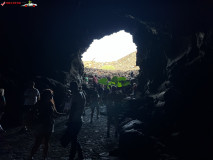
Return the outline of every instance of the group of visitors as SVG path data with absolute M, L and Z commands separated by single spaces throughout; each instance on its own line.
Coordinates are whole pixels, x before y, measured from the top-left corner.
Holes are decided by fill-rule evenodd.
M 115 128 L 115 136 L 118 136 L 118 126 L 121 112 L 122 104 L 123 99 L 127 97 L 131 98 L 135 98 L 136 95 L 137 85 L 135 82 L 131 82 L 131 85 L 124 87 L 120 87 L 112 86 L 108 87 L 98 83 L 98 80 L 97 75 L 94 75 L 92 79 L 92 85 L 84 85 L 84 89 L 86 93 L 87 97 L 87 106 L 91 107 L 91 112 L 90 123 L 93 123 L 93 119 L 95 110 L 96 108 L 96 118 L 99 119 L 100 113 L 100 106 L 106 106 L 107 114 L 107 137 L 111 136 L 110 135 L 110 127 L 113 125 Z M 92 86 L 89 90 L 86 86 Z M 130 76 L 134 76 L 132 72 Z M 89 84 L 87 83 L 86 83 L 84 84 Z
M 49 89 L 45 89 L 40 93 L 38 89 L 35 86 L 35 82 L 31 81 L 27 83 L 27 88 L 24 92 L 24 102 L 22 110 L 22 124 L 21 133 L 26 132 L 32 132 L 34 137 L 34 142 L 28 159 L 32 160 L 35 154 L 39 148 L 42 143 L 43 145 L 43 152 L 42 156 L 44 160 L 47 159 L 48 150 L 49 142 L 52 132 L 54 132 L 54 128 L 55 118 L 61 115 L 67 115 L 68 113 L 67 127 L 66 131 L 63 136 L 59 141 L 61 145 L 65 147 L 71 142 L 71 146 L 69 160 L 73 160 L 78 151 L 78 160 L 83 159 L 83 155 L 81 147 L 78 141 L 77 136 L 81 128 L 82 124 L 82 119 L 81 117 L 83 113 L 86 101 L 85 94 L 79 88 L 78 84 L 75 82 L 70 82 L 70 90 L 68 90 L 67 104 L 70 104 L 67 107 L 67 111 L 64 109 L 65 113 L 59 113 L 56 109 L 54 98 L 54 94 L 53 90 Z M 6 106 L 6 100 L 4 94 L 4 89 L 0 89 L 0 122 L 4 114 Z M 4 130 L 0 123 L 0 132 L 3 132 Z M 67 145 L 64 146 L 64 137 L 66 140 Z
M 107 136 L 109 136 L 110 130 L 110 126 L 112 122 L 116 129 L 118 126 L 118 110 L 122 100 L 125 96 L 124 91 L 126 90 L 118 89 L 115 87 L 111 87 L 110 89 L 105 86 L 98 83 L 98 79 L 95 74 L 93 77 L 93 87 L 89 89 L 88 81 L 81 86 L 79 86 L 77 82 L 71 82 L 65 98 L 64 103 L 63 113 L 59 113 L 56 108 L 54 100 L 54 94 L 53 90 L 49 89 L 44 89 L 40 94 L 39 90 L 35 86 L 35 82 L 31 81 L 27 83 L 27 88 L 24 93 L 24 101 L 22 113 L 23 117 L 22 127 L 21 131 L 28 132 L 32 132 L 34 136 L 34 142 L 28 159 L 32 160 L 34 156 L 41 144 L 44 145 L 42 157 L 45 159 L 47 158 L 49 142 L 52 132 L 54 132 L 54 128 L 55 118 L 62 115 L 68 115 L 67 122 L 67 127 L 63 135 L 59 141 L 63 147 L 67 147 L 70 142 L 71 146 L 69 160 L 73 160 L 78 151 L 78 159 L 83 159 L 83 154 L 80 143 L 78 141 L 78 135 L 82 126 L 83 118 L 82 118 L 85 113 L 85 106 L 91 106 L 91 112 L 90 123 L 92 123 L 95 110 L 96 108 L 96 118 L 99 119 L 100 113 L 100 105 L 105 105 L 107 108 Z M 4 89 L 0 89 L 0 122 L 5 111 L 6 101 L 4 94 Z M 0 132 L 4 130 L 0 123 Z M 135 83 L 132 88 L 133 92 L 136 87 Z
M 61 113 L 57 112 L 53 96 L 55 95 L 51 89 L 47 89 L 43 90 L 40 97 L 39 91 L 34 87 L 35 83 L 33 81 L 25 93 L 26 97 L 30 98 L 31 100 L 35 100 L 33 105 L 29 105 L 28 111 L 28 115 L 31 115 L 31 117 L 35 117 L 29 112 L 37 113 L 36 118 L 36 122 L 32 128 L 35 138 L 35 139 L 30 155 L 29 159 L 31 160 L 35 154 L 42 143 L 44 144 L 43 153 L 43 159 L 47 158 L 48 149 L 50 136 L 54 130 L 54 118 L 61 115 L 66 115 L 65 113 Z M 67 145 L 65 147 L 71 142 L 71 146 L 69 160 L 73 160 L 78 151 L 78 158 L 83 160 L 83 155 L 81 147 L 78 141 L 77 136 L 80 130 L 82 125 L 82 121 L 81 117 L 83 113 L 84 107 L 86 100 L 84 95 L 81 91 L 80 93 L 78 85 L 75 81 L 70 84 L 70 89 L 72 93 L 69 115 L 67 126 L 66 134 L 62 137 L 61 142 L 62 146 L 64 146 L 64 142 L 63 140 L 65 135 Z M 28 118 L 28 122 L 30 122 L 29 120 Z M 24 123 L 25 125 L 28 123 Z

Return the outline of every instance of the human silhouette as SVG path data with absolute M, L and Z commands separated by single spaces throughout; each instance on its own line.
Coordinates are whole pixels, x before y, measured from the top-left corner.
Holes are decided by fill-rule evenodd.
M 54 124 L 54 120 L 55 116 L 59 115 L 63 115 L 62 113 L 58 113 L 56 109 L 53 97 L 53 91 L 50 89 L 46 89 L 42 92 L 41 97 L 41 99 L 37 104 L 34 109 L 36 109 L 38 113 L 38 115 L 35 126 L 34 127 L 33 133 L 35 137 L 35 141 L 32 148 L 29 159 L 31 160 L 41 144 L 43 143 L 44 144 L 43 155 L 43 159 L 45 160 L 47 157 L 49 142 L 50 137 L 53 129 Z
M 99 103 L 99 99 L 100 97 L 98 93 L 97 88 L 94 88 L 94 90 L 92 90 L 90 94 L 91 94 L 90 97 L 91 104 L 90 102 L 91 112 L 90 123 L 94 122 L 93 121 L 93 117 L 95 109 L 96 109 L 96 118 L 99 119 L 100 111 Z
M 65 139 L 65 145 L 61 144 L 65 147 L 70 142 L 71 142 L 71 146 L 70 151 L 69 160 L 74 160 L 74 158 L 77 152 L 78 152 L 78 158 L 79 160 L 83 159 L 83 154 L 80 143 L 78 141 L 78 135 L 82 126 L 82 119 L 81 117 L 83 113 L 85 104 L 86 104 L 86 99 L 84 94 L 82 93 L 84 92 L 79 91 L 78 84 L 75 82 L 71 82 L 70 84 L 70 88 L 72 92 L 71 108 L 69 117 L 67 125 L 67 129 L 63 137 L 62 138 L 62 142 L 64 137 Z
M 25 97 L 24 101 L 23 114 L 23 130 L 26 131 L 29 129 L 30 121 L 32 115 L 31 114 L 32 108 L 34 108 L 34 106 L 40 98 L 40 94 L 39 90 L 35 88 L 35 82 L 31 81 L 26 85 L 28 85 L 27 88 L 24 93 L 24 99 Z

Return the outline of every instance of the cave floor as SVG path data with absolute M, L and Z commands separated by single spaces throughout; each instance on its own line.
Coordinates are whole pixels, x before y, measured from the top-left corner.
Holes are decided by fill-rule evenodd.
M 90 112 L 91 112 L 90 108 L 86 108 L 85 112 L 84 121 L 82 128 L 79 135 L 79 141 L 81 144 L 84 154 L 86 160 L 118 160 L 118 158 L 109 156 L 109 152 L 117 147 L 118 143 L 118 139 L 114 138 L 113 129 L 111 129 L 111 137 L 109 138 L 106 137 L 106 124 L 107 120 L 105 115 L 100 115 L 100 117 L 98 120 L 94 115 L 93 124 L 90 123 Z M 20 127 L 10 129 L 5 133 L 0 135 L 0 160 L 26 160 L 29 155 L 33 142 L 33 138 L 32 133 L 20 133 Z M 50 160 L 68 160 L 70 146 L 64 149 L 60 144 L 59 140 L 61 137 L 65 128 L 66 118 L 68 118 L 64 116 L 56 119 L 55 127 L 55 131 L 52 135 L 50 140 L 50 144 L 48 158 Z M 41 158 L 42 150 L 41 146 L 34 158 L 36 160 Z M 100 111 L 104 111 L 104 106 L 102 106 Z

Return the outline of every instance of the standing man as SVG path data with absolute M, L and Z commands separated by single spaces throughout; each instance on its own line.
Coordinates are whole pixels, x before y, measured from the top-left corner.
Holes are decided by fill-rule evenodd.
M 84 94 L 82 93 L 84 92 L 80 92 L 78 86 L 76 82 L 71 82 L 70 84 L 70 88 L 72 92 L 71 108 L 68 123 L 68 133 L 70 138 L 71 144 L 71 146 L 69 160 L 74 160 L 74 158 L 76 154 L 77 151 L 78 153 L 78 158 L 79 160 L 83 160 L 83 155 L 81 147 L 79 142 L 78 141 L 77 137 L 80 131 L 82 124 L 82 119 L 81 117 L 83 113 L 85 104 L 86 104 L 86 99 Z
M 93 78 L 93 84 L 94 88 L 97 88 L 98 82 L 97 75 L 94 75 Z
M 31 81 L 29 82 L 28 83 L 28 88 L 25 90 L 24 95 L 25 101 L 24 99 L 23 115 L 23 119 L 24 131 L 28 131 L 29 128 L 28 128 L 30 124 L 30 119 L 32 118 L 31 115 L 32 110 L 34 106 L 40 98 L 40 94 L 38 89 L 35 88 L 35 82 Z

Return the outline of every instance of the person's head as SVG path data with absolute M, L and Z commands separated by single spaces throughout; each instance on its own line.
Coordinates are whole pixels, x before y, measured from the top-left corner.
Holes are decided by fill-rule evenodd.
M 78 86 L 77 82 L 71 82 L 70 85 L 70 89 L 75 92 L 78 91 Z
M 41 96 L 41 100 L 46 101 L 52 100 L 53 98 L 53 91 L 50 89 L 46 89 L 42 91 Z
M 4 96 L 4 89 L 1 88 L 0 91 L 0 96 Z

